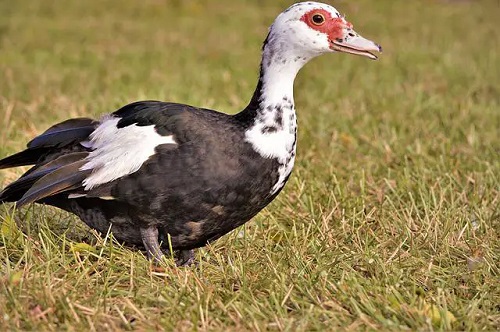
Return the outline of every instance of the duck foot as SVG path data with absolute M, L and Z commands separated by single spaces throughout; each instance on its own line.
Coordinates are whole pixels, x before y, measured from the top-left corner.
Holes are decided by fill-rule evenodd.
M 156 263 L 160 263 L 165 256 L 162 251 L 160 245 L 158 241 L 158 229 L 152 226 L 145 228 L 140 228 L 141 238 L 143 242 L 146 252 L 148 259 L 152 260 Z M 190 266 L 196 264 L 195 257 L 193 249 L 189 250 L 181 250 L 175 251 L 175 261 L 177 266 L 181 267 L 185 267 Z
M 158 241 L 158 229 L 152 226 L 145 228 L 140 228 L 141 238 L 145 248 L 148 259 L 153 260 L 158 263 L 162 261 L 163 255 L 161 248 Z
M 176 258 L 175 262 L 178 267 L 186 267 L 194 265 L 197 263 L 195 259 L 194 250 L 192 249 L 190 250 L 180 250 L 175 252 L 175 256 Z

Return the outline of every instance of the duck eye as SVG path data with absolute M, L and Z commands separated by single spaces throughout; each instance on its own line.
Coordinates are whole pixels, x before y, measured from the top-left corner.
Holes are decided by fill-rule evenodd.
M 324 23 L 325 19 L 323 15 L 317 13 L 312 16 L 312 22 L 316 25 L 320 25 Z

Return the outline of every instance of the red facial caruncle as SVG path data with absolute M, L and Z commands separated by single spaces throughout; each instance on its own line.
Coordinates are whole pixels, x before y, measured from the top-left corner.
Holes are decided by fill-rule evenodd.
M 301 21 L 305 22 L 310 28 L 319 32 L 327 34 L 328 38 L 332 41 L 337 40 L 342 40 L 344 37 L 343 29 L 347 28 L 352 29 L 352 24 L 346 21 L 340 17 L 332 17 L 331 13 L 323 9 L 315 9 L 306 13 L 301 17 Z
M 324 9 L 317 8 L 309 11 L 302 15 L 301 20 L 311 29 L 327 35 L 330 49 L 335 52 L 340 52 L 353 54 L 367 57 L 374 60 L 378 57 L 371 52 L 381 52 L 382 48 L 377 44 L 369 40 L 362 37 L 353 30 L 353 26 L 342 17 L 339 14 L 330 12 Z

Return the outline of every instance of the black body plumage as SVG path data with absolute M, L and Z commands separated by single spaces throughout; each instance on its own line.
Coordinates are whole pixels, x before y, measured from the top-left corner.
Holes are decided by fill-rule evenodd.
M 114 113 L 121 117 L 118 127 L 135 124 L 140 126 L 154 124 L 157 132 L 162 135 L 173 135 L 177 142 L 176 146 L 165 145 L 157 147 L 157 152 L 147 160 L 137 172 L 90 191 L 87 196 L 111 196 L 119 199 L 119 204 L 113 200 L 101 200 L 99 204 L 113 212 L 115 206 L 126 205 L 128 217 L 109 216 L 96 217 L 95 205 L 87 202 L 87 197 L 70 201 L 69 209 L 87 222 L 92 227 L 104 232 L 109 228 L 109 220 L 116 228 L 116 236 L 134 244 L 142 244 L 137 227 L 157 224 L 160 236 L 165 240 L 168 233 L 174 249 L 193 249 L 204 245 L 209 241 L 214 240 L 249 220 L 275 197 L 268 194 L 277 178 L 275 160 L 261 158 L 243 138 L 244 132 L 241 124 L 228 115 L 205 109 L 201 109 L 179 104 L 156 102 L 139 102 L 127 106 Z
M 77 215 L 90 227 L 104 233 L 110 228 L 117 239 L 126 243 L 139 246 L 143 245 L 140 229 L 153 225 L 158 228 L 160 241 L 168 248 L 167 237 L 175 250 L 188 250 L 203 246 L 216 239 L 249 220 L 277 196 L 269 191 L 278 178 L 276 160 L 261 157 L 244 138 L 244 130 L 249 124 L 227 114 L 180 104 L 155 101 L 143 101 L 130 104 L 112 114 L 120 119 L 116 128 L 153 125 L 159 135 L 174 135 L 177 145 L 158 145 L 155 153 L 134 173 L 85 191 L 81 182 L 90 173 L 79 170 L 91 150 L 80 144 L 88 139 L 98 122 L 90 119 L 67 121 L 53 127 L 32 141 L 27 150 L 20 153 L 19 162 L 12 162 L 12 156 L 0 161 L 0 168 L 30 164 L 36 164 L 23 177 L 5 188 L 0 194 L 0 202 L 18 201 L 21 205 L 35 201 L 61 208 Z M 43 179 L 42 192 L 33 197 L 24 196 Z M 54 192 L 49 185 L 59 185 Z M 86 195 L 69 199 L 69 195 Z

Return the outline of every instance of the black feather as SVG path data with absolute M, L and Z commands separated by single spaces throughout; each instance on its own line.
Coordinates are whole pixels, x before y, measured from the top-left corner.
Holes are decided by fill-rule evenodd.
M 46 149 L 40 148 L 42 149 L 28 149 L 17 153 L 0 160 L 0 169 L 16 167 L 28 165 L 33 165 L 47 152 Z
M 32 165 L 38 163 L 42 157 L 50 153 L 52 148 L 58 148 L 70 145 L 71 144 L 85 140 L 95 128 L 98 123 L 89 118 L 78 118 L 64 121 L 51 127 L 43 133 L 32 140 L 27 145 L 28 149 L 17 153 L 0 160 L 0 169 L 9 168 L 28 165 Z
M 50 172 L 56 169 L 75 162 L 85 159 L 89 154 L 89 152 L 75 152 L 73 153 L 65 154 L 55 159 L 40 166 L 34 166 L 37 168 L 29 171 L 31 173 L 23 175 L 23 177 L 28 176 L 35 176 L 40 173 L 45 172 L 45 173 Z
M 72 118 L 59 123 L 52 126 L 42 133 L 42 135 L 51 133 L 66 129 L 85 127 L 93 125 L 95 125 L 98 123 L 96 121 L 90 118 Z
M 52 127 L 42 134 L 38 136 L 31 141 L 27 145 L 29 149 L 38 148 L 56 147 L 65 146 L 73 142 L 85 140 L 92 132 L 95 128 L 95 124 L 91 123 L 89 124 L 81 125 L 83 121 L 73 122 L 68 123 L 69 120 Z M 92 119 L 84 119 L 88 121 Z
M 81 182 L 91 173 L 91 170 L 82 171 L 78 170 L 87 162 L 84 160 L 79 160 L 79 161 L 63 166 L 39 179 L 23 196 L 17 203 L 19 207 L 59 193 L 77 188 L 81 186 Z
M 11 202 L 18 201 L 31 187 L 34 183 L 44 176 L 64 166 L 83 159 L 88 155 L 88 152 L 80 152 L 76 153 L 71 153 L 67 155 L 64 155 L 52 161 L 37 167 L 36 166 L 16 181 L 7 186 L 0 194 L 0 202 Z

